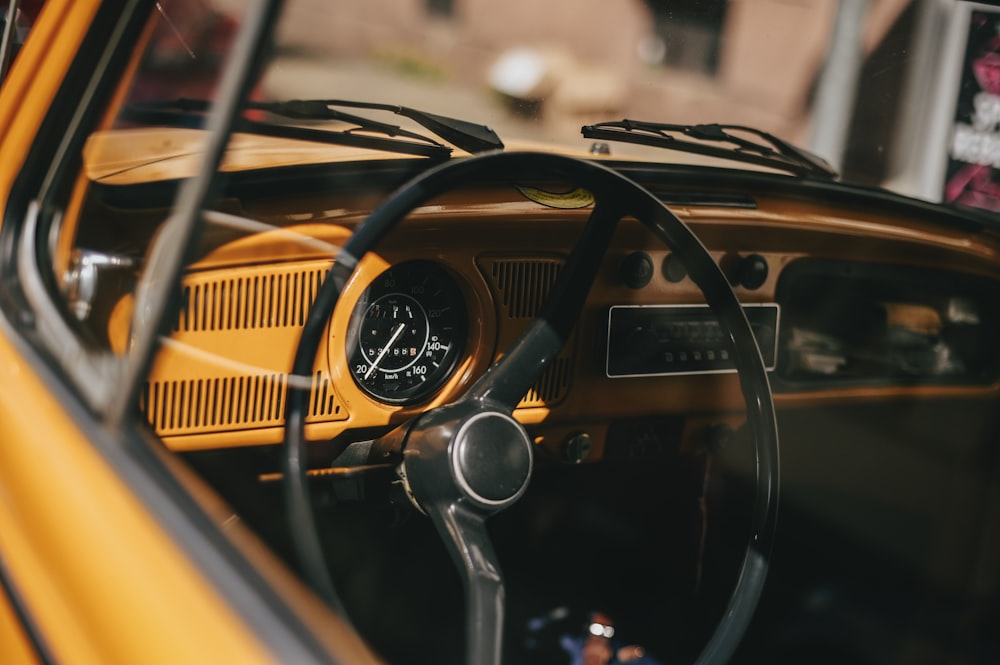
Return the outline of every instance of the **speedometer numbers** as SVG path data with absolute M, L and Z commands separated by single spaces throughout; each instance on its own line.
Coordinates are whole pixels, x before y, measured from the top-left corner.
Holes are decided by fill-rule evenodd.
M 364 293 L 352 315 L 347 349 L 351 373 L 357 385 L 374 399 L 393 404 L 403 404 L 421 401 L 434 393 L 451 374 L 463 349 L 468 332 L 466 306 L 460 290 L 452 277 L 441 267 L 428 261 L 411 261 L 393 267 L 381 274 Z

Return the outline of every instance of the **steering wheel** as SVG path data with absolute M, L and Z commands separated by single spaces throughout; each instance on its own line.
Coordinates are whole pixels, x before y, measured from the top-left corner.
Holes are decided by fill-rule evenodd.
M 750 538 L 726 609 L 696 663 L 726 663 L 744 634 L 762 592 L 776 520 L 778 483 L 778 439 L 771 392 L 762 359 L 747 319 L 724 274 L 689 228 L 648 191 L 619 173 L 595 163 L 542 153 L 496 153 L 447 162 L 418 176 L 379 206 L 356 230 L 337 257 L 309 312 L 295 356 L 292 372 L 298 376 L 309 376 L 325 329 L 343 289 L 360 260 L 389 231 L 418 206 L 447 191 L 475 181 L 559 180 L 572 182 L 591 191 L 596 202 L 583 231 L 538 316 L 511 348 L 459 400 L 423 413 L 376 444 L 402 454 L 398 472 L 412 501 L 430 518 L 462 575 L 466 606 L 466 664 L 471 665 L 500 665 L 504 610 L 504 581 L 484 523 L 487 517 L 513 504 L 526 490 L 533 468 L 532 440 L 512 415 L 514 408 L 560 350 L 579 315 L 618 221 L 629 214 L 643 223 L 677 255 L 711 307 L 732 347 L 755 451 L 756 488 Z M 304 426 L 309 391 L 290 387 L 285 413 L 286 495 L 290 523 L 304 573 L 330 605 L 343 612 L 325 565 L 306 487 Z

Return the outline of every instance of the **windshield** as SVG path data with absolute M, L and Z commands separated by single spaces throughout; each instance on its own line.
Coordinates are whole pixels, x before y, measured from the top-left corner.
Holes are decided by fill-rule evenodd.
M 581 133 L 581 128 L 626 120 L 682 126 L 721 125 L 748 127 L 798 147 L 818 169 L 794 167 L 791 173 L 836 174 L 844 181 L 884 187 L 915 197 L 992 209 L 999 207 L 992 175 L 996 98 L 989 73 L 997 50 L 998 13 L 986 5 L 952 11 L 905 0 L 822 2 L 732 2 L 713 0 L 536 3 L 519 0 L 504 3 L 443 1 L 322 4 L 301 0 L 288 2 L 277 31 L 275 47 L 250 95 L 247 133 L 357 146 L 364 150 L 340 154 L 339 159 L 373 157 L 364 151 L 396 147 L 398 152 L 435 158 L 502 147 L 512 150 L 548 146 L 602 158 L 735 165 L 704 154 L 678 153 L 644 137 Z M 185 127 L 202 126 L 191 106 L 171 108 L 169 118 L 161 104 L 181 99 L 210 100 L 222 60 L 234 37 L 243 3 L 221 0 L 176 0 L 157 5 L 159 16 L 149 53 L 127 99 L 134 104 L 118 126 L 164 123 Z M 465 145 L 421 122 L 382 110 L 324 107 L 321 113 L 283 112 L 268 104 L 293 100 L 336 100 L 397 107 L 474 124 L 490 141 Z M 108 154 L 91 150 L 92 176 L 105 178 L 126 168 L 113 146 Z M 267 162 L 273 164 L 330 160 L 331 153 L 314 147 Z M 294 133 L 263 126 L 264 122 L 306 129 Z M 773 167 L 743 159 L 737 168 Z M 745 152 L 738 144 L 726 143 L 722 151 Z M 318 130 L 338 133 L 323 138 Z

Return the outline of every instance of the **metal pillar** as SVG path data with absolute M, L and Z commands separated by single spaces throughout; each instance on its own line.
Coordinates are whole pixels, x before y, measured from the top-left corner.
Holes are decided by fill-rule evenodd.
M 840 0 L 831 41 L 823 71 L 820 77 L 812 119 L 811 150 L 828 161 L 834 168 L 840 170 L 855 103 L 858 82 L 864 54 L 863 33 L 870 0 Z

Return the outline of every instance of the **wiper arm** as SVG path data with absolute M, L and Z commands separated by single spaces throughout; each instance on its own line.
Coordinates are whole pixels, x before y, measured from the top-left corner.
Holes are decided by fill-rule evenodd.
M 333 105 L 391 111 L 412 119 L 456 146 L 471 153 L 504 148 L 503 144 L 494 132 L 487 127 L 456 119 L 423 112 L 406 107 L 337 100 L 294 100 L 282 102 L 247 101 L 243 110 L 260 110 L 292 119 L 309 120 L 334 120 L 354 124 L 354 128 L 341 131 L 276 124 L 241 118 L 236 129 L 264 135 L 391 151 L 440 158 L 450 157 L 451 148 L 421 134 L 387 123 L 337 110 Z M 123 113 L 124 119 L 141 122 L 201 127 L 210 105 L 209 100 L 181 98 L 133 103 L 126 107 Z M 385 135 L 384 137 L 372 136 L 372 132 Z
M 342 131 L 294 126 L 251 120 L 242 116 L 234 119 L 234 130 L 259 135 L 385 151 L 441 159 L 446 159 L 451 155 L 452 149 L 428 137 L 378 122 L 367 122 L 362 126 Z M 178 99 L 131 103 L 122 110 L 121 117 L 125 121 L 199 129 L 205 128 L 209 101 L 194 99 Z M 358 133 L 359 130 L 382 133 L 386 136 L 376 136 L 366 133 Z
M 452 149 L 428 137 L 389 124 L 345 114 L 343 120 L 357 126 L 343 131 L 303 127 L 258 121 L 239 116 L 234 121 L 234 130 L 260 135 L 393 152 L 445 160 L 451 155 Z M 184 127 L 197 129 L 204 128 L 210 104 L 208 100 L 180 98 L 180 99 L 137 102 L 126 106 L 121 114 L 122 119 L 134 122 Z M 379 133 L 385 136 L 374 136 L 370 132 Z
M 825 160 L 807 151 L 792 145 L 770 134 L 753 128 L 736 125 L 708 124 L 689 125 L 656 123 L 625 119 L 620 121 L 583 126 L 581 130 L 584 137 L 603 140 L 618 141 L 683 151 L 780 169 L 798 176 L 809 176 L 826 179 L 835 179 L 839 175 Z
M 282 102 L 247 102 L 247 108 L 262 110 L 291 118 L 317 120 L 326 119 L 345 120 L 363 127 L 363 123 L 374 123 L 374 121 L 337 110 L 336 107 L 387 111 L 410 119 L 457 147 L 470 153 L 476 153 L 504 149 L 504 144 L 495 132 L 487 126 L 441 115 L 433 114 L 408 107 L 396 105 L 346 100 L 293 100 Z M 384 123 L 375 123 L 387 128 L 400 129 Z

